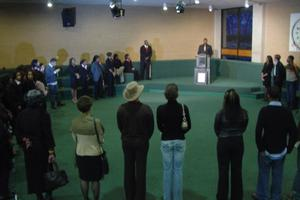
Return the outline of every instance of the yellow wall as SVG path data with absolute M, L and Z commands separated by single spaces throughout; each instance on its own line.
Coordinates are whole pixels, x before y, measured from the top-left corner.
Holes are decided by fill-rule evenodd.
M 143 43 L 144 39 L 148 39 L 155 51 L 154 59 L 159 60 L 188 59 L 194 58 L 198 47 L 204 37 L 208 37 L 209 43 L 213 43 L 213 14 L 208 12 L 207 9 L 186 9 L 185 13 L 180 15 L 176 14 L 174 9 L 170 8 L 167 13 L 163 12 L 160 7 L 126 7 L 126 16 L 117 20 L 113 19 L 107 6 L 77 6 L 77 22 L 75 28 L 62 28 L 61 12 L 63 7 L 72 7 L 70 6 L 56 5 L 51 9 L 46 8 L 44 4 L 41 5 L 33 4 L 16 5 L 12 4 L 5 5 L 1 4 L 0 11 L 0 67 L 13 67 L 17 65 L 30 63 L 32 58 L 38 58 L 44 62 L 54 56 L 58 56 L 60 64 L 67 64 L 68 60 L 71 56 L 75 57 L 78 62 L 81 57 L 89 58 L 91 60 L 94 54 L 100 54 L 103 59 L 106 51 L 120 51 L 122 56 L 127 51 L 135 61 L 139 59 L 139 48 Z
M 264 33 L 263 54 L 265 59 L 267 55 L 281 54 L 282 59 L 283 63 L 286 63 L 286 59 L 288 55 L 294 55 L 296 63 L 300 66 L 300 52 L 295 53 L 289 52 L 289 43 L 290 21 L 290 13 L 300 13 L 300 1 L 296 0 L 293 2 L 286 2 L 266 4 L 265 8 Z

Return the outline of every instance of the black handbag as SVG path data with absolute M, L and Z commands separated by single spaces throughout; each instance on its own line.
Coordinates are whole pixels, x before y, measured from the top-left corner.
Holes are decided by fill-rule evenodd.
M 52 171 L 49 171 L 44 174 L 45 190 L 48 191 L 52 191 L 67 184 L 69 182 L 68 177 L 65 171 L 63 170 L 59 170 L 59 168 L 56 162 L 54 162 L 52 163 L 53 169 Z
M 100 138 L 99 140 L 99 135 L 97 130 L 95 118 L 94 121 L 94 126 L 97 139 L 98 142 L 103 151 L 103 153 L 101 155 L 101 164 L 100 162 L 102 169 L 102 171 L 103 175 L 107 175 L 109 172 L 109 163 L 107 157 L 106 151 L 104 149 L 101 145 Z M 104 128 L 101 124 L 102 131 L 104 132 Z

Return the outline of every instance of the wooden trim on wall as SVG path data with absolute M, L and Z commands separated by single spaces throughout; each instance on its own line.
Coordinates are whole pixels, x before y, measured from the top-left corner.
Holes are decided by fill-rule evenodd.
M 250 50 L 234 49 L 228 49 L 222 48 L 221 53 L 223 57 L 223 55 L 226 56 L 232 56 L 247 57 L 252 57 L 252 51 Z

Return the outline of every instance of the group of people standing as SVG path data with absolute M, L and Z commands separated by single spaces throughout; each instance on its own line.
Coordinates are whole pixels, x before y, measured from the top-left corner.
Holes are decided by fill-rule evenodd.
M 294 63 L 294 56 L 290 55 L 287 59 L 287 64 L 285 67 L 281 61 L 281 56 L 277 54 L 276 54 L 273 60 L 272 56 L 268 55 L 264 64 L 261 74 L 261 79 L 263 82 L 264 87 L 265 85 L 265 99 L 267 99 L 267 93 L 269 89 L 273 86 L 277 86 L 280 90 L 280 94 L 282 92 L 282 88 L 285 83 L 286 87 L 286 94 L 287 106 L 291 109 L 295 109 L 299 106 L 297 106 L 296 92 L 298 88 L 299 82 L 299 70 L 298 66 Z

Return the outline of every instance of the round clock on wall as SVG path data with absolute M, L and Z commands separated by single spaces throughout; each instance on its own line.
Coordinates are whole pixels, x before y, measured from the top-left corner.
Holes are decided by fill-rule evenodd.
M 292 31 L 292 38 L 293 42 L 296 47 L 296 48 L 300 49 L 300 19 L 298 20 L 297 20 L 293 26 Z

